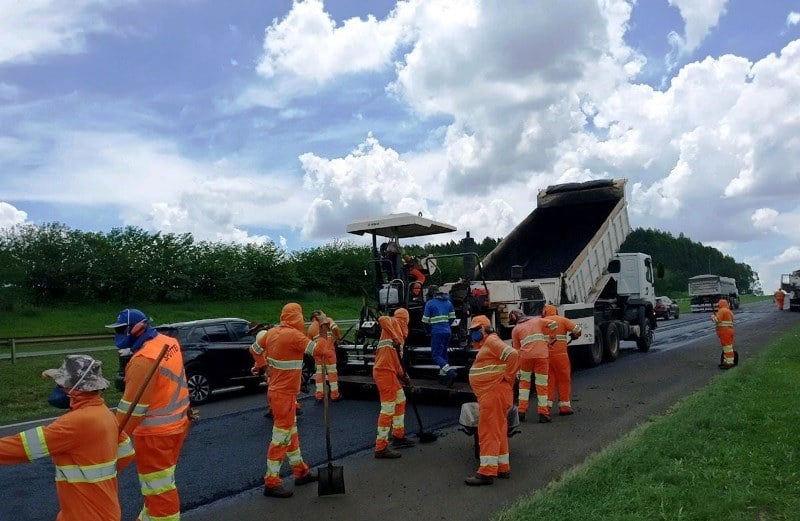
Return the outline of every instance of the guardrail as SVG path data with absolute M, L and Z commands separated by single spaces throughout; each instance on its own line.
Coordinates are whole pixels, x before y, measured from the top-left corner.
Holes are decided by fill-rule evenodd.
M 52 344 L 82 341 L 87 341 L 106 340 L 113 341 L 114 334 L 97 334 L 95 335 L 66 335 L 35 337 L 12 338 L 0 339 L 0 348 L 10 345 L 10 359 L 12 364 L 16 363 L 17 358 L 24 358 L 64 353 L 67 354 L 81 352 L 86 352 L 110 349 L 116 349 L 114 346 L 68 349 L 53 351 L 53 350 L 19 353 L 17 349 L 18 345 L 48 344 Z M 349 327 L 358 323 L 359 319 L 345 319 L 336 321 L 345 332 Z M 0 360 L 8 359 L 9 355 L 0 354 Z

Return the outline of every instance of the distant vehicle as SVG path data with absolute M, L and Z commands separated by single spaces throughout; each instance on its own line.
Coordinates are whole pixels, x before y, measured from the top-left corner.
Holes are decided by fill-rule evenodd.
M 787 298 L 789 301 L 789 311 L 800 311 L 800 269 L 789 274 L 783 274 L 781 277 L 781 287 L 787 294 Z
M 666 320 L 673 318 L 679 318 L 680 314 L 679 305 L 669 297 L 663 296 L 656 298 L 654 310 L 656 318 L 662 318 Z
M 249 352 L 250 345 L 255 341 L 255 337 L 249 333 L 250 325 L 249 321 L 239 318 L 217 318 L 165 324 L 156 326 L 156 330 L 163 334 L 177 339 L 181 346 L 189 391 L 190 400 L 194 404 L 206 403 L 214 390 L 238 386 L 253 389 L 258 388 L 262 381 L 261 377 L 252 375 L 250 370 L 253 365 L 253 360 Z M 132 355 L 122 355 L 120 359 L 119 370 L 115 378 L 115 385 L 120 390 L 124 390 L 124 369 Z M 314 374 L 313 359 L 309 358 L 303 363 L 303 373 L 304 383 Z
M 724 299 L 728 301 L 731 309 L 738 309 L 740 305 L 739 295 L 735 279 L 711 274 L 693 276 L 689 279 L 688 290 L 691 301 L 691 312 L 713 312 L 717 310 L 717 305 L 720 299 Z

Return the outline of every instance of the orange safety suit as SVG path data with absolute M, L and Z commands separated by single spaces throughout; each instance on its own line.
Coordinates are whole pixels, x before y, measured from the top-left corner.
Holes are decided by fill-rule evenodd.
M 71 410 L 48 425 L 34 428 L 0 439 L 0 464 L 22 463 L 50 456 L 55 466 L 56 490 L 61 510 L 56 517 L 56 521 L 117 521 L 121 519 L 121 510 L 119 501 L 117 473 L 127 466 L 133 455 L 133 448 L 127 433 L 119 432 L 117 421 L 98 391 L 85 392 L 74 390 L 70 392 Z
M 408 271 L 409 279 L 414 279 L 409 281 L 410 295 L 414 297 L 419 297 L 422 292 L 422 288 L 425 282 L 426 277 L 422 271 L 416 267 L 412 266 Z
M 718 303 L 718 309 L 716 313 L 712 315 L 711 319 L 716 326 L 716 332 L 722 348 L 724 359 L 723 366 L 730 367 L 734 366 L 734 316 L 732 311 L 730 310 L 728 301 L 722 298 Z
M 296 397 L 300 391 L 304 353 L 313 356 L 322 354 L 322 345 L 308 338 L 304 333 L 305 325 L 301 306 L 296 303 L 288 303 L 282 309 L 279 325 L 269 330 L 264 338 L 264 343 L 269 346 L 268 350 L 269 378 L 268 397 L 274 420 L 271 440 L 267 452 L 267 468 L 264 478 L 264 483 L 267 488 L 277 488 L 281 486 L 280 470 L 284 459 L 288 457 L 295 479 L 306 476 L 310 471 L 301 454 L 296 421 Z
M 525 317 L 519 321 L 512 331 L 512 346 L 520 352 L 520 377 L 518 403 L 518 411 L 522 416 L 528 412 L 531 386 L 531 377 L 533 377 L 537 399 L 537 413 L 549 418 L 550 412 L 547 406 L 548 394 L 549 354 L 548 344 L 555 339 L 557 323 L 552 320 L 538 317 Z
M 335 349 L 335 345 L 341 338 L 341 332 L 339 326 L 335 323 L 331 317 L 327 317 L 330 321 L 330 328 L 331 338 L 320 338 L 319 342 L 323 344 L 323 354 L 315 357 L 315 364 L 316 368 L 315 377 L 315 397 L 318 401 L 323 399 L 324 387 L 322 366 L 325 365 L 325 371 L 327 375 L 328 384 L 330 388 L 330 398 L 337 401 L 340 397 L 338 381 L 337 363 Z M 319 322 L 315 319 L 311 320 L 307 333 L 308 338 L 316 341 L 319 337 Z
M 401 439 L 405 437 L 405 428 L 404 424 L 406 404 L 406 398 L 401 384 L 399 380 L 405 373 L 398 350 L 402 353 L 402 347 L 408 334 L 408 326 L 409 314 L 405 308 L 399 308 L 395 312 L 393 317 L 381 316 L 378 320 L 381 329 L 381 333 L 376 351 L 373 369 L 373 377 L 378 389 L 380 398 L 380 407 L 375 448 L 377 453 L 387 449 L 390 430 L 394 439 Z
M 785 294 L 783 290 L 779 289 L 774 293 L 774 297 L 777 304 L 778 310 L 783 310 L 785 297 L 786 293 Z
M 515 349 L 504 342 L 493 332 L 476 345 L 479 351 L 469 372 L 469 382 L 478 400 L 479 411 L 478 436 L 480 455 L 478 474 L 495 477 L 500 473 L 510 473 L 509 447 L 507 429 L 507 414 L 513 403 L 513 386 L 519 366 L 519 354 Z
M 555 321 L 557 325 L 556 332 L 556 341 L 549 345 L 548 400 L 548 408 L 552 408 L 557 391 L 559 399 L 558 406 L 560 415 L 567 415 L 572 414 L 571 401 L 571 367 L 568 352 L 568 345 L 571 333 L 575 339 L 582 334 L 581 326 L 564 317 L 558 315 L 556 306 L 548 304 L 543 309 L 543 317 Z
M 135 352 L 125 369 L 125 389 L 117 410 L 117 418 L 121 422 L 131 407 L 136 396 L 143 387 L 147 376 L 162 350 L 166 348 L 164 356 L 132 412 L 124 431 L 133 436 L 133 443 L 136 450 L 136 464 L 144 505 L 138 517 L 139 521 L 154 520 L 174 521 L 180 519 L 180 501 L 175 479 L 175 472 L 181 449 L 189 427 L 187 412 L 189 407 L 189 396 L 180 344 L 175 338 L 160 334 L 144 342 L 141 348 Z

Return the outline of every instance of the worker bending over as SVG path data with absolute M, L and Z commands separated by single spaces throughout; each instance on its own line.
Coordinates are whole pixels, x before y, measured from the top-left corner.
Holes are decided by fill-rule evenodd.
M 504 342 L 494 332 L 486 315 L 478 315 L 473 318 L 470 326 L 472 345 L 479 350 L 469 373 L 469 382 L 477 398 L 479 410 L 478 425 L 478 434 L 480 457 L 480 465 L 475 475 L 464 480 L 468 486 L 477 486 L 493 484 L 493 477 L 510 478 L 509 444 L 507 431 L 508 413 L 513 404 L 513 388 L 519 365 L 519 355 L 515 349 Z
M 325 367 L 325 371 L 330 391 L 330 397 L 331 401 L 338 401 L 341 397 L 339 390 L 337 364 L 335 348 L 341 338 L 341 332 L 339 327 L 329 315 L 328 318 L 330 331 L 332 335 L 330 339 L 319 336 L 320 327 L 319 322 L 319 316 L 326 316 L 321 310 L 317 310 L 312 313 L 310 323 L 307 332 L 308 339 L 318 340 L 324 344 L 322 351 L 322 355 L 315 356 L 315 397 L 318 402 L 322 401 L 324 397 L 325 387 L 323 372 L 323 364 Z
M 512 346 L 520 352 L 520 375 L 518 407 L 520 421 L 525 421 L 529 405 L 532 374 L 537 400 L 537 410 L 539 423 L 546 423 L 551 421 L 548 404 L 549 344 L 555 341 L 555 333 L 558 325 L 552 320 L 539 317 L 527 317 L 521 310 L 512 310 L 509 314 L 509 323 L 515 326 L 512 332 Z

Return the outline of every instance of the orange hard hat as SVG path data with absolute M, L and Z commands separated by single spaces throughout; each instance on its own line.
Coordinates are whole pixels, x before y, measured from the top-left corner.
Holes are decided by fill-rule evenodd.
M 478 315 L 473 317 L 470 325 L 470 329 L 477 329 L 482 327 L 485 328 L 491 328 L 491 323 L 488 318 L 484 315 Z

